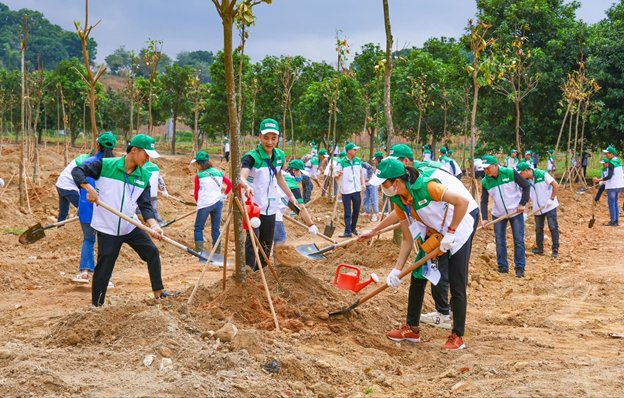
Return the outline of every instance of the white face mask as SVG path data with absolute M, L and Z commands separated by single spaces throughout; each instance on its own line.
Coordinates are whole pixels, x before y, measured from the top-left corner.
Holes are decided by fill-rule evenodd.
M 397 192 L 393 185 L 391 188 L 387 188 L 382 186 L 382 191 L 387 197 L 391 197 L 397 195 Z

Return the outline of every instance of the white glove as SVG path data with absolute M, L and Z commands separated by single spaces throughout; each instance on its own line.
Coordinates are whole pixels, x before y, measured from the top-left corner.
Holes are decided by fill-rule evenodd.
M 440 244 L 440 249 L 442 252 L 446 252 L 451 249 L 451 248 L 455 242 L 455 234 L 453 233 L 448 233 L 446 234 L 445 234 Z
M 227 195 L 224 194 L 220 195 L 220 196 L 219 200 L 223 202 L 227 199 Z
M 555 205 L 555 199 L 552 199 L 552 198 L 548 200 L 546 204 L 547 207 L 550 207 Z
M 164 198 L 168 198 L 169 196 L 168 192 L 167 190 L 163 190 L 162 192 L 161 190 L 161 193 Z
M 5 185 L 5 183 L 3 179 L 1 177 L 0 180 L 0 186 L 2 189 Z
M 600 180 L 599 185 L 605 185 L 605 181 L 601 181 Z
M 313 225 L 309 227 L 309 233 L 312 235 L 317 235 L 319 230 L 317 226 L 313 224 Z
M 387 276 L 386 283 L 388 286 L 394 288 L 398 286 L 402 281 L 402 280 L 398 278 L 402 271 L 397 269 L 393 269 L 389 275 Z

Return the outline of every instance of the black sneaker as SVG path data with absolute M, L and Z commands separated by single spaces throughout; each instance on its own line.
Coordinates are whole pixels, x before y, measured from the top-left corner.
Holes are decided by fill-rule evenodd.
M 347 233 L 345 232 L 344 234 L 339 236 L 339 238 L 352 238 L 352 233 Z
M 173 293 L 169 293 L 163 290 L 160 295 L 161 296 L 156 297 L 156 299 L 162 299 L 179 296 L 180 294 L 181 296 L 182 292 Z
M 541 256 L 545 255 L 544 254 L 543 250 L 539 249 L 532 249 L 531 252 L 537 255 Z
M 609 222 L 604 225 L 605 226 L 610 226 L 608 227 L 615 226 L 616 226 L 616 224 L 612 222 Z
M 354 230 L 353 233 L 355 236 L 359 236 L 361 234 L 356 230 Z
M 553 250 L 552 253 L 552 257 L 554 258 L 558 258 L 558 250 Z
M 514 275 L 518 278 L 524 278 L 525 276 L 524 274 L 524 270 L 523 269 L 520 269 L 516 270 L 516 275 Z
M 498 270 L 497 270 L 499 273 L 508 274 L 509 272 L 507 268 L 498 268 Z

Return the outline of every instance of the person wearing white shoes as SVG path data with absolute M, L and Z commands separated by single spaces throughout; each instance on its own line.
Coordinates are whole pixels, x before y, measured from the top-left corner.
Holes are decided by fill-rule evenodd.
M 607 171 L 607 175 L 600 178 L 593 177 L 593 183 L 604 183 L 607 194 L 610 217 L 610 222 L 604 225 L 607 226 L 614 227 L 619 226 L 619 199 L 621 192 L 624 187 L 624 174 L 621 160 L 615 156 L 616 152 L 614 146 L 610 146 L 602 152 L 605 153 L 606 159 L 610 162 L 606 165 Z
M 353 143 L 346 144 L 346 156 L 339 161 L 336 167 L 335 174 L 335 178 L 340 178 L 341 186 L 342 201 L 344 209 L 345 232 L 339 238 L 351 238 L 352 234 L 359 235 L 356 229 L 362 200 L 361 193 L 365 188 L 365 174 L 362 165 L 361 159 L 356 156 L 357 152 L 360 148 Z
M 379 166 L 375 177 L 371 181 L 371 185 L 381 185 L 383 190 L 394 204 L 396 213 L 403 233 L 403 238 L 397 262 L 385 281 L 389 287 L 397 287 L 402 281 L 398 278 L 414 246 L 414 242 L 430 230 L 443 236 L 439 248 L 443 254 L 437 259 L 438 264 L 447 263 L 451 294 L 451 306 L 454 316 L 451 334 L 442 349 L 447 350 L 457 350 L 465 348 L 463 338 L 466 322 L 468 269 L 472 246 L 472 241 L 479 219 L 478 205 L 460 181 L 440 168 L 430 167 L 414 168 L 405 166 L 396 159 L 386 159 Z M 387 338 L 396 341 L 420 342 L 419 324 L 427 281 L 420 268 L 412 273 L 409 294 L 406 325 L 399 329 L 387 333 Z M 376 226 L 373 230 L 363 233 L 360 240 L 367 240 L 380 230 L 380 226 Z M 424 254 L 422 249 L 418 255 Z

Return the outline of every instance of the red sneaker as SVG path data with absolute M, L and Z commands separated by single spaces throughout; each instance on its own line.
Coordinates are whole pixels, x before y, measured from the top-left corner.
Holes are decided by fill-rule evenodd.
M 462 338 L 453 333 L 449 337 L 446 343 L 442 348 L 444 350 L 458 350 L 465 349 L 466 347 L 464 343 Z
M 420 333 L 418 328 L 416 328 L 416 333 L 411 326 L 405 324 L 401 329 L 388 332 L 386 335 L 388 338 L 394 341 L 403 341 L 416 342 L 420 342 Z

